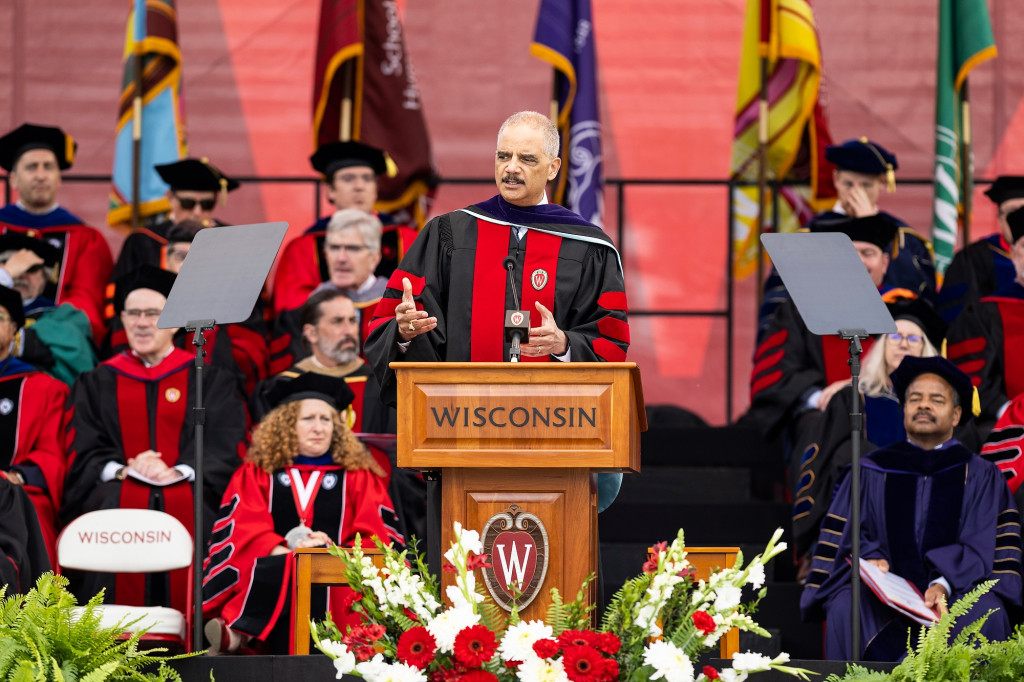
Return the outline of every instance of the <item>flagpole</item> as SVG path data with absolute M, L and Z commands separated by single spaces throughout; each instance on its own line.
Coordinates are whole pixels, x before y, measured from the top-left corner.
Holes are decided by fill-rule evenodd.
M 763 297 L 764 275 L 763 248 L 759 237 L 763 230 L 766 209 L 767 173 L 768 126 L 769 119 L 768 80 L 768 56 L 762 55 L 760 59 L 760 94 L 758 106 L 758 198 L 757 229 L 758 233 L 757 244 L 757 308 L 755 313 L 759 315 Z
M 972 140 L 968 82 L 965 78 L 961 88 L 961 145 L 960 154 L 961 186 L 963 213 L 963 246 L 970 244 L 970 230 L 973 200 L 973 173 Z
M 134 46 L 134 87 L 132 133 L 133 148 L 132 155 L 132 189 L 131 212 L 131 226 L 133 231 L 140 227 L 140 207 L 139 198 L 140 194 L 141 174 L 140 169 L 141 163 L 143 80 L 143 58 L 138 41 Z
M 339 140 L 343 142 L 350 141 L 353 136 L 353 111 L 355 91 L 355 68 L 357 60 L 349 59 L 342 66 L 342 99 L 340 105 L 339 128 Z

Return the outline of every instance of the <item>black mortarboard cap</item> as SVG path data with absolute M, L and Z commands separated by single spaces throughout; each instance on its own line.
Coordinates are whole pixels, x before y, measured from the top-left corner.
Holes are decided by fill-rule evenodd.
M 1013 245 L 1024 236 L 1024 207 L 1022 207 L 1006 215 L 1006 219 L 1010 229 Z
M 21 294 L 16 290 L 0 285 L 0 306 L 6 309 L 12 320 L 19 329 L 24 326 L 25 318 Z
M 48 149 L 55 154 L 60 170 L 66 170 L 73 164 L 77 145 L 72 137 L 59 128 L 26 123 L 0 138 L 0 166 L 8 172 L 12 171 L 17 161 L 24 153 L 33 149 Z
M 334 142 L 322 144 L 310 158 L 311 163 L 314 169 L 321 173 L 330 181 L 336 171 L 346 167 L 359 166 L 368 166 L 378 175 L 394 176 L 394 165 L 383 150 L 356 141 Z
M 894 320 L 904 319 L 915 323 L 920 327 L 935 348 L 940 349 L 947 330 L 947 323 L 935 310 L 933 306 L 926 300 L 918 297 L 898 299 L 886 304 L 888 309 Z
M 170 293 L 176 278 L 174 273 L 149 264 L 144 264 L 139 267 L 124 274 L 115 281 L 114 309 L 116 314 L 121 313 L 124 309 L 125 300 L 130 293 L 138 289 L 150 289 L 158 292 L 167 297 Z
M 898 169 L 898 164 L 895 156 L 879 144 L 863 138 L 848 140 L 840 145 L 831 145 L 826 148 L 825 156 L 827 160 L 835 164 L 838 170 L 847 170 L 872 175 L 886 175 L 888 191 L 892 192 L 895 187 L 895 178 L 894 171 Z
M 0 253 L 8 251 L 17 251 L 23 249 L 28 249 L 43 259 L 45 266 L 53 266 L 57 264 L 61 257 L 60 251 L 50 243 L 41 239 L 31 237 L 24 233 L 8 232 L 0 235 Z
M 1017 198 L 1024 198 L 1024 176 L 999 176 L 984 193 L 988 197 L 997 205 L 999 205 L 1006 201 Z
M 813 232 L 841 232 L 845 234 L 853 241 L 867 242 L 876 245 L 884 251 L 888 251 L 898 231 L 898 225 L 891 219 L 881 214 L 858 218 L 849 218 L 833 220 L 820 220 L 812 222 L 809 229 Z
M 278 381 L 267 396 L 271 405 L 275 407 L 302 399 L 319 399 L 325 401 L 338 411 L 347 407 L 354 400 L 355 395 L 344 379 L 313 372 L 306 372 L 293 379 L 286 381 Z
M 176 162 L 153 166 L 158 174 L 173 190 L 221 192 L 225 194 L 241 186 L 239 182 L 225 175 L 205 158 L 189 158 Z
M 974 401 L 975 391 L 970 378 L 954 364 L 943 356 L 923 357 L 917 357 L 908 355 L 903 358 L 898 368 L 890 374 L 893 385 L 893 389 L 901 405 L 905 403 L 907 389 L 917 377 L 923 374 L 935 374 L 946 380 L 957 394 L 965 415 L 976 414 Z

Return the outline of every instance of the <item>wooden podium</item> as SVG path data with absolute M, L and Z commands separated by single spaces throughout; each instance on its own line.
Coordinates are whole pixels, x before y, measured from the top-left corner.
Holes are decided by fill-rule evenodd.
M 549 590 L 555 586 L 567 601 L 573 600 L 588 574 L 597 572 L 597 496 L 593 472 L 640 472 L 639 433 L 647 428 L 639 370 L 633 363 L 391 363 L 397 374 L 398 425 L 397 464 L 404 468 L 441 471 L 442 499 L 442 553 L 452 543 L 454 521 L 480 533 L 493 568 L 484 570 L 484 585 L 505 609 L 516 598 L 522 619 L 543 619 L 550 601 Z M 521 582 L 522 594 L 517 597 L 501 584 L 508 578 Z M 442 573 L 442 588 L 454 583 L 453 573 Z M 596 583 L 591 584 L 589 600 L 595 602 Z

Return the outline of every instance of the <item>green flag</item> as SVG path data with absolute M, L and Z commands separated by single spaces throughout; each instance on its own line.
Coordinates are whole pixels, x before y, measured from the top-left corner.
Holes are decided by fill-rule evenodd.
M 959 146 L 967 121 L 961 121 L 962 88 L 971 69 L 978 64 L 997 55 L 985 0 L 940 0 L 936 95 L 936 116 L 934 204 L 932 235 L 937 273 L 944 273 L 952 259 L 956 243 L 958 224 L 958 209 L 961 198 L 972 191 L 970 165 L 971 159 L 959 159 Z M 960 164 L 967 164 L 963 178 L 961 183 Z

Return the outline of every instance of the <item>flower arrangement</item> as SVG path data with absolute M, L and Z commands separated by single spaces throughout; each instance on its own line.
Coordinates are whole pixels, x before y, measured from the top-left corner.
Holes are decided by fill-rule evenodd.
M 478 533 L 456 523 L 452 547 L 445 553 L 445 570 L 455 573 L 455 584 L 446 588 L 447 608 L 441 602 L 436 581 L 426 569 L 422 556 L 378 543 L 384 557 L 380 571 L 357 544 L 353 549 L 331 548 L 331 552 L 345 561 L 347 581 L 355 593 L 353 609 L 363 614 L 363 623 L 341 632 L 331 619 L 310 625 L 316 647 L 333 659 L 338 677 L 351 673 L 372 682 L 590 682 L 663 680 L 667 682 L 744 681 L 750 673 L 775 669 L 806 679 L 807 671 L 787 666 L 787 653 L 773 659 L 754 653 L 736 653 L 730 667 L 719 670 L 707 665 L 698 672 L 695 661 L 732 628 L 769 636 L 749 615 L 764 594 L 765 564 L 787 548 L 778 529 L 763 552 L 744 566 L 741 554 L 732 568 L 718 570 L 706 580 L 697 580 L 686 555 L 682 530 L 671 544 L 661 542 L 653 548 L 640 574 L 626 582 L 611 601 L 599 630 L 591 629 L 591 606 L 586 604 L 583 585 L 575 600 L 566 604 L 555 589 L 545 621 L 521 621 L 515 608 L 507 615 L 487 596 L 474 571 L 488 565 Z M 743 604 L 742 591 L 746 585 L 757 591 L 754 600 Z

